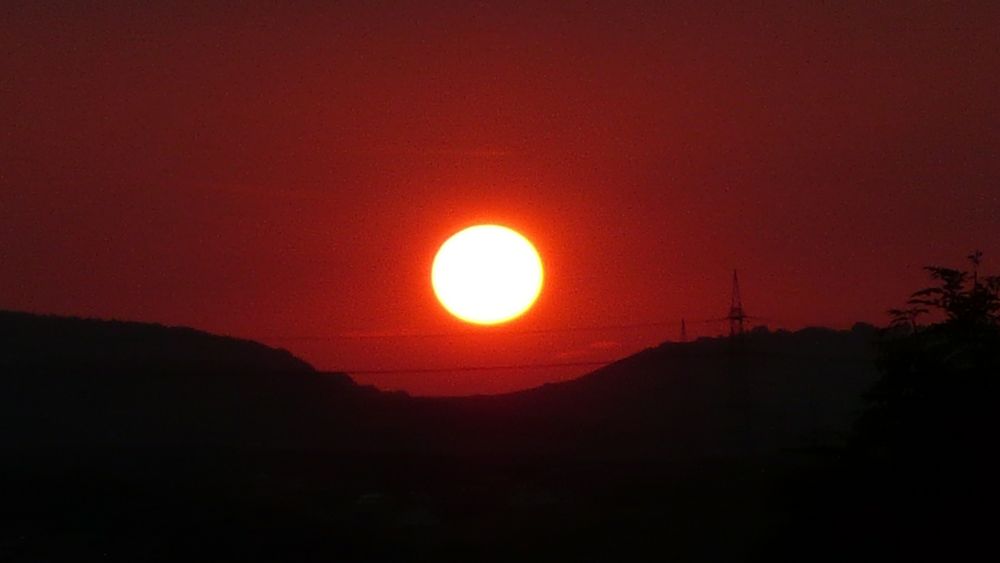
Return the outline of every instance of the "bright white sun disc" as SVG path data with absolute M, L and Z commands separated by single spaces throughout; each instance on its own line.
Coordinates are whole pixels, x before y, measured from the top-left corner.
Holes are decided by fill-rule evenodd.
M 468 322 L 485 325 L 502 323 L 520 316 L 532 306 L 542 289 L 543 271 L 540 255 L 530 241 L 512 229 L 498 225 L 475 225 L 453 235 L 439 249 L 432 264 L 431 280 L 435 294 L 445 309 L 458 318 Z

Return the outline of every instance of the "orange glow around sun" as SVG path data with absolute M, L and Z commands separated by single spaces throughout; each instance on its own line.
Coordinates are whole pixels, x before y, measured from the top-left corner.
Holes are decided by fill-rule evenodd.
M 438 299 L 446 310 L 463 321 L 484 325 L 492 325 L 509 321 L 525 313 L 536 301 L 541 291 L 543 280 L 543 266 L 538 252 L 529 240 L 512 229 L 497 225 L 475 225 L 452 235 L 439 249 L 433 262 L 431 276 L 432 287 Z

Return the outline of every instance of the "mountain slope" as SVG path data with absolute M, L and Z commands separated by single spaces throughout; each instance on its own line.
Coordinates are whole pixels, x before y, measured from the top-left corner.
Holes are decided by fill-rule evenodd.
M 457 398 L 414 398 L 357 386 L 346 375 L 318 373 L 283 351 L 194 331 L 137 324 L 0 314 L 0 531 L 0 559 L 15 561 L 66 560 L 174 561 L 185 559 L 275 561 L 297 552 L 307 561 L 452 560 L 459 561 L 650 560 L 695 561 L 775 560 L 764 555 L 784 550 L 801 560 L 800 530 L 784 523 L 827 520 L 841 542 L 841 524 L 854 516 L 846 509 L 829 515 L 828 507 L 844 488 L 822 495 L 840 469 L 829 457 L 789 453 L 790 449 L 834 443 L 850 423 L 874 371 L 869 352 L 870 326 L 848 332 L 819 329 L 749 335 L 738 349 L 722 338 L 650 348 L 578 379 L 506 395 Z M 803 494 L 816 499 L 816 509 L 797 506 Z M 789 481 L 821 484 L 788 488 Z
M 203 374 L 314 373 L 313 367 L 284 350 L 271 348 L 252 341 L 215 335 L 185 327 L 170 327 L 154 324 L 38 315 L 0 310 L 0 369 L 22 372 L 60 372 L 122 374 L 199 373 Z
M 0 442 L 11 446 L 44 447 L 51 445 L 79 447 L 104 446 L 156 447 L 190 445 L 224 445 L 230 447 L 255 447 L 344 446 L 365 431 L 354 412 L 383 395 L 370 388 L 360 387 L 344 374 L 319 372 L 285 350 L 271 348 L 255 342 L 214 335 L 192 329 L 137 323 L 0 312 L 0 415 L 7 423 L 0 426 Z M 308 430 L 322 425 L 322 433 Z
M 595 458 L 735 455 L 835 443 L 846 433 L 860 406 L 860 397 L 876 376 L 869 346 L 874 329 L 862 325 L 851 331 L 816 330 L 750 334 L 736 349 L 725 339 L 705 339 L 689 343 L 664 343 L 574 380 L 504 395 L 455 398 L 414 398 L 358 386 L 345 374 L 323 374 L 284 350 L 187 329 L 144 324 L 0 313 L 0 408 L 6 421 L 0 439 L 15 444 L 210 444 L 234 446 L 418 452 L 437 455 L 563 455 Z
M 860 324 L 852 330 L 806 329 L 798 332 L 752 333 L 735 347 L 726 339 L 704 339 L 690 343 L 666 343 L 621 360 L 578 379 L 505 395 L 436 400 L 437 407 L 455 412 L 454 418 L 478 422 L 477 439 L 496 448 L 563 449 L 589 455 L 657 456 L 735 454 L 840 443 L 862 406 L 862 396 L 877 376 L 871 345 L 875 329 Z

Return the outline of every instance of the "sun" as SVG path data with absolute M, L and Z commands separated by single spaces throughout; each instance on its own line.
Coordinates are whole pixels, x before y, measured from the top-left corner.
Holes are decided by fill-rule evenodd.
M 530 241 L 518 232 L 500 225 L 485 224 L 469 227 L 451 236 L 438 250 L 432 265 L 431 282 L 437 298 L 446 310 L 463 321 L 484 325 L 498 324 L 517 318 L 531 308 L 541 292 L 544 274 L 540 256 Z

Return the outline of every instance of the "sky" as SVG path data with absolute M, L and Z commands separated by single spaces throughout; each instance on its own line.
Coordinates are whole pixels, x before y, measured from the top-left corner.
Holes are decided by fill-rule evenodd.
M 732 270 L 738 268 L 745 309 L 773 329 L 886 322 L 885 312 L 926 283 L 922 265 L 959 265 L 973 248 L 983 249 L 985 270 L 1000 270 L 1000 3 L 765 3 L 570 2 L 564 3 L 440 2 L 244 3 L 3 3 L 0 17 L 0 309 L 187 325 L 285 347 L 322 370 L 349 370 L 363 383 L 420 394 L 498 393 L 580 375 L 598 364 L 678 337 L 682 317 L 691 337 L 720 334 L 729 305 Z M 535 242 L 546 268 L 545 288 L 532 311 L 503 327 L 476 328 L 443 311 L 429 285 L 434 252 L 454 231 L 483 222 L 509 225 Z M 522 366 L 503 370 L 468 370 L 487 366 Z

